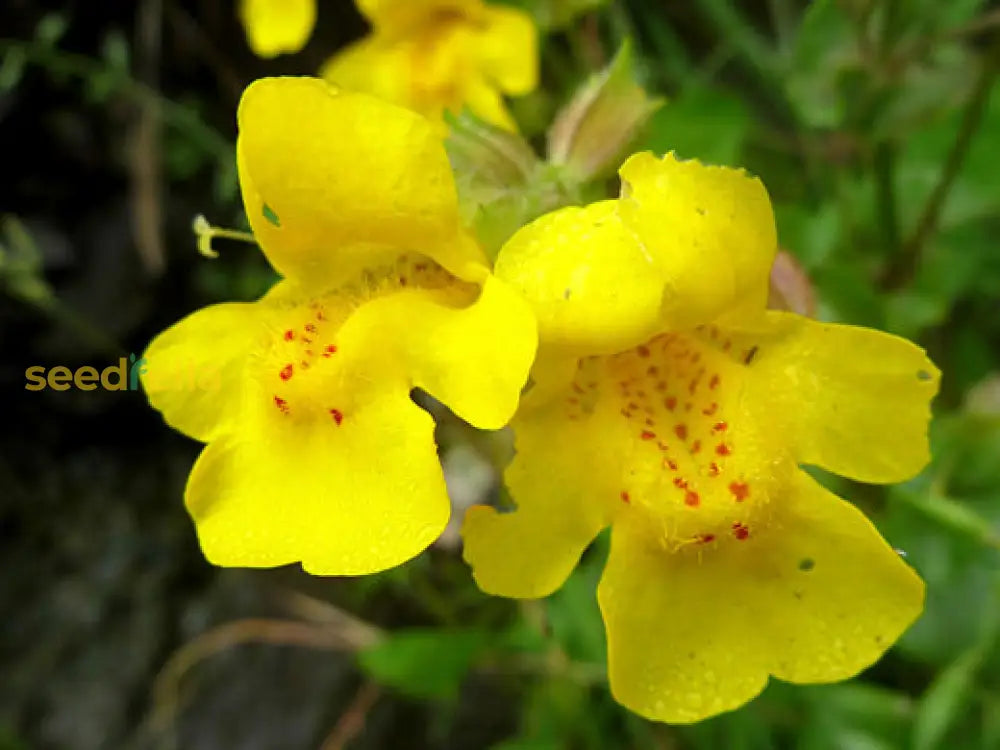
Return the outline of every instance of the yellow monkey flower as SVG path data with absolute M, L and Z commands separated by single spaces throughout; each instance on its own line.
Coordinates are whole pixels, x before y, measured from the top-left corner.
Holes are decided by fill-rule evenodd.
M 865 482 L 895 482 L 911 477 L 928 461 L 926 428 L 939 374 L 922 350 L 905 340 L 870 329 L 824 323 L 764 308 L 776 241 L 771 205 L 762 183 L 739 171 L 642 153 L 631 157 L 620 170 L 623 186 L 621 199 L 557 211 L 524 228 L 501 249 L 495 273 L 523 293 L 536 310 L 542 347 L 522 409 L 513 421 L 517 454 L 505 477 L 518 508 L 509 514 L 474 506 L 464 522 L 465 552 L 479 586 L 489 593 L 524 598 L 545 596 L 561 585 L 597 532 L 611 525 L 611 552 L 597 593 L 607 632 L 610 687 L 618 702 L 653 720 L 690 723 L 742 705 L 763 690 L 769 675 L 797 684 L 845 680 L 876 661 L 922 610 L 923 583 L 857 508 L 827 491 L 799 467 L 810 464 Z
M 265 58 L 271 58 L 283 53 L 293 53 L 302 49 L 312 33 L 316 19 L 316 0 L 240 0 L 239 12 L 250 47 L 256 55 Z
M 537 85 L 538 65 L 537 33 L 529 16 L 519 9 L 472 0 L 356 0 L 357 6 L 373 26 L 373 33 L 329 59 L 320 74 L 337 85 L 370 93 L 415 110 L 439 122 L 445 111 L 458 112 L 465 105 L 485 121 L 513 131 L 516 126 L 504 103 L 502 94 L 521 95 L 531 92 Z
M 365 574 L 395 566 L 418 554 L 440 534 L 448 519 L 449 505 L 434 443 L 432 418 L 411 400 L 411 390 L 421 387 L 475 426 L 494 429 L 503 426 L 513 412 L 535 351 L 535 325 L 529 307 L 489 272 L 477 247 L 460 225 L 455 188 L 447 157 L 435 127 L 419 115 L 363 94 L 339 93 L 317 78 L 258 80 L 245 91 L 239 109 L 238 163 L 244 203 L 257 242 L 283 279 L 258 302 L 217 304 L 196 312 L 157 337 L 146 352 L 147 371 L 142 380 L 151 402 L 174 428 L 207 444 L 189 476 L 185 498 L 206 557 L 217 565 L 267 567 L 299 561 L 315 574 Z M 215 387 L 193 387 L 185 372 L 214 372 Z

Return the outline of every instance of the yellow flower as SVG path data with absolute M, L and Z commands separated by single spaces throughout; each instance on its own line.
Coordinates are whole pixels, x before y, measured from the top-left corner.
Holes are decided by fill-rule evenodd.
M 249 44 L 254 53 L 263 58 L 271 58 L 283 53 L 293 53 L 301 50 L 308 40 L 314 28 L 316 17 L 316 0 L 241 0 L 239 10 L 240 18 L 243 24 Z
M 610 687 L 617 700 L 649 719 L 691 723 L 739 706 L 760 693 L 770 675 L 799 684 L 845 680 L 875 661 L 922 611 L 923 584 L 856 508 L 827 491 L 799 467 L 812 464 L 864 482 L 894 482 L 913 476 L 928 460 L 926 427 L 939 373 L 919 348 L 900 338 L 864 328 L 826 324 L 764 308 L 776 238 L 769 198 L 760 182 L 738 171 L 638 153 L 621 168 L 622 198 L 551 213 L 518 232 L 500 252 L 495 273 L 521 291 L 537 311 L 541 349 L 532 385 L 515 420 L 516 456 L 505 477 L 518 508 L 509 514 L 475 506 L 465 518 L 465 553 L 480 586 L 488 593 L 524 598 L 546 596 L 561 584 L 601 528 L 612 526 L 611 550 L 598 593 L 608 638 Z
M 456 112 L 465 106 L 486 121 L 510 130 L 517 129 L 504 103 L 502 94 L 521 95 L 531 92 L 537 85 L 538 56 L 536 31 L 528 14 L 514 8 L 486 4 L 479 0 L 355 0 L 359 8 L 373 26 L 373 33 L 329 59 L 321 72 L 324 78 L 347 88 L 369 92 L 440 121 L 445 110 Z
M 417 554 L 439 535 L 448 520 L 449 505 L 434 443 L 432 418 L 411 401 L 411 389 L 422 388 L 474 425 L 492 430 L 503 426 L 513 412 L 535 352 L 535 325 L 528 306 L 490 273 L 459 222 L 454 183 L 443 145 L 433 125 L 414 113 L 363 94 L 339 93 L 317 78 L 259 80 L 247 89 L 240 104 L 237 152 L 244 203 L 254 234 L 271 263 L 285 278 L 258 302 L 220 304 L 198 311 L 157 337 L 146 352 L 147 368 L 143 381 L 151 402 L 176 429 L 207 444 L 189 477 L 185 498 L 207 558 L 217 565 L 263 567 L 298 562 L 315 574 L 365 574 L 397 565 Z

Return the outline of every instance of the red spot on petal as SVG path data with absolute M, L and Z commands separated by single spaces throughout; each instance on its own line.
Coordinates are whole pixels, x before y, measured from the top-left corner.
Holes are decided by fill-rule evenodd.
M 690 454 L 696 454 L 700 452 L 702 445 L 701 440 L 695 440 L 692 445 L 690 449 Z
M 677 488 L 684 489 L 688 487 L 688 482 L 683 478 L 678 476 L 673 479 L 673 483 Z
M 342 424 L 344 417 L 343 413 L 339 409 L 333 408 L 328 411 L 338 426 Z
M 718 404 L 716 402 L 712 402 L 709 407 L 702 410 L 702 413 L 707 416 L 711 416 L 715 414 L 718 408 Z
M 732 450 L 728 445 L 724 443 L 719 443 L 716 447 L 715 451 L 717 455 L 722 456 L 726 456 L 731 454 Z
M 290 329 L 285 331 L 284 336 L 284 340 L 288 341 L 292 341 L 295 337 L 295 332 Z
M 678 470 L 678 466 L 676 462 L 675 461 L 671 459 L 667 459 L 666 462 L 668 466 L 671 470 L 676 472 Z
M 289 408 L 287 402 L 283 399 L 276 395 L 275 394 L 274 399 L 275 406 L 283 413 L 289 413 Z
M 710 378 L 709 384 L 709 389 L 713 389 L 717 388 L 720 383 L 720 379 L 719 375 L 715 374 Z
M 287 364 L 279 373 L 279 377 L 284 381 L 288 380 L 292 377 L 293 373 L 293 364 Z
M 650 356 L 650 351 L 647 346 L 642 345 L 637 348 L 637 352 L 640 356 L 645 358 Z
M 620 498 L 623 502 L 628 503 L 630 503 L 630 494 L 626 491 L 622 490 L 620 494 Z
M 658 368 L 655 366 L 650 366 L 647 370 L 647 374 L 651 376 L 654 376 L 658 374 Z
M 724 422 L 719 422 L 715 424 L 712 428 L 714 432 L 722 432 L 727 431 L 728 427 L 727 423 L 723 421 Z
M 572 385 L 573 391 L 579 394 L 583 394 L 584 390 L 578 383 L 574 382 Z
M 336 345 L 327 345 L 325 348 L 325 352 L 331 354 L 336 353 L 338 349 Z
M 686 425 L 682 424 L 677 424 L 674 428 L 674 432 L 677 437 L 682 440 L 686 440 L 688 432 Z
M 700 498 L 698 493 L 690 490 L 685 493 L 684 501 L 686 506 L 693 507 L 697 507 L 700 503 Z
M 643 430 L 640 434 L 641 439 L 646 440 L 651 440 L 657 438 L 654 432 L 647 430 Z
M 316 314 L 316 319 L 319 321 L 323 321 L 326 319 L 322 310 L 318 310 Z
M 735 538 L 739 540 L 743 540 L 747 539 L 750 533 L 748 527 L 738 522 L 735 522 L 732 527 L 732 531 Z
M 743 502 L 749 495 L 749 485 L 744 482 L 733 482 L 729 484 L 728 490 L 734 495 L 736 502 Z
M 718 476 L 720 472 L 720 468 L 716 462 L 711 462 L 709 466 L 708 472 L 709 476 L 713 477 Z
M 677 398 L 672 396 L 667 398 L 666 398 L 664 403 L 666 408 L 672 412 L 676 407 L 677 403 Z
M 703 544 L 709 543 L 715 540 L 715 534 L 702 534 L 698 536 L 698 543 Z
M 317 328 L 314 324 L 310 323 L 309 323 L 304 326 L 305 331 L 306 331 L 310 333 L 315 333 L 317 332 Z

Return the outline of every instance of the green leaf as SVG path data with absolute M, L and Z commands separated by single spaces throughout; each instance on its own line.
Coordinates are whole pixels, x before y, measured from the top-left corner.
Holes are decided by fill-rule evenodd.
M 969 708 L 968 703 L 979 671 L 989 651 L 991 641 L 978 644 L 965 652 L 936 677 L 922 698 L 914 721 L 912 746 L 914 750 L 930 750 L 947 746 L 942 744 L 949 730 Z
M 832 0 L 816 0 L 809 4 L 797 32 L 792 55 L 786 60 L 784 82 L 788 100 L 802 122 L 808 126 L 818 128 L 834 128 L 845 120 L 849 103 L 841 87 L 845 74 L 858 70 L 861 64 L 854 39 L 854 30 L 841 4 Z
M 603 569 L 606 552 L 602 551 L 605 544 L 603 535 L 566 582 L 548 601 L 548 614 L 553 636 L 570 659 L 591 663 L 603 664 L 606 658 L 606 649 L 604 627 L 596 597 L 596 588 Z
M 654 114 L 647 127 L 647 135 L 641 142 L 641 147 L 662 155 L 674 150 L 681 158 L 696 158 L 706 163 L 724 165 L 739 165 L 750 127 L 750 114 L 741 100 L 722 91 L 706 87 L 693 86 L 683 90 L 679 96 Z
M 475 661 L 483 654 L 489 642 L 489 634 L 481 630 L 415 628 L 395 632 L 358 655 L 359 663 L 363 670 L 381 684 L 395 688 L 413 697 L 426 698 L 455 698 L 463 680 Z

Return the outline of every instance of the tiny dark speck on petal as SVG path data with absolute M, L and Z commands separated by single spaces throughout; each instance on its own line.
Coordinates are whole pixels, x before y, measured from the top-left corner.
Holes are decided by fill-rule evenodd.
M 706 210 L 702 207 L 696 207 L 696 209 L 695 209 L 698 214 L 703 216 L 706 215 Z
M 756 355 L 758 351 L 759 347 L 755 345 L 748 351 L 744 359 L 744 364 L 748 365 L 752 362 Z
M 569 300 L 571 296 L 571 292 L 572 293 L 570 288 L 566 288 L 563 293 L 563 296 L 564 300 Z
M 815 561 L 810 558 L 805 558 L 799 561 L 798 567 L 799 571 L 808 572 L 814 569 L 815 565 Z
M 921 381 L 929 381 L 932 377 L 930 373 L 925 370 L 921 369 L 917 371 L 917 379 Z
M 794 597 L 798 600 L 801 600 L 803 597 L 803 593 L 800 591 L 794 591 L 793 593 Z

